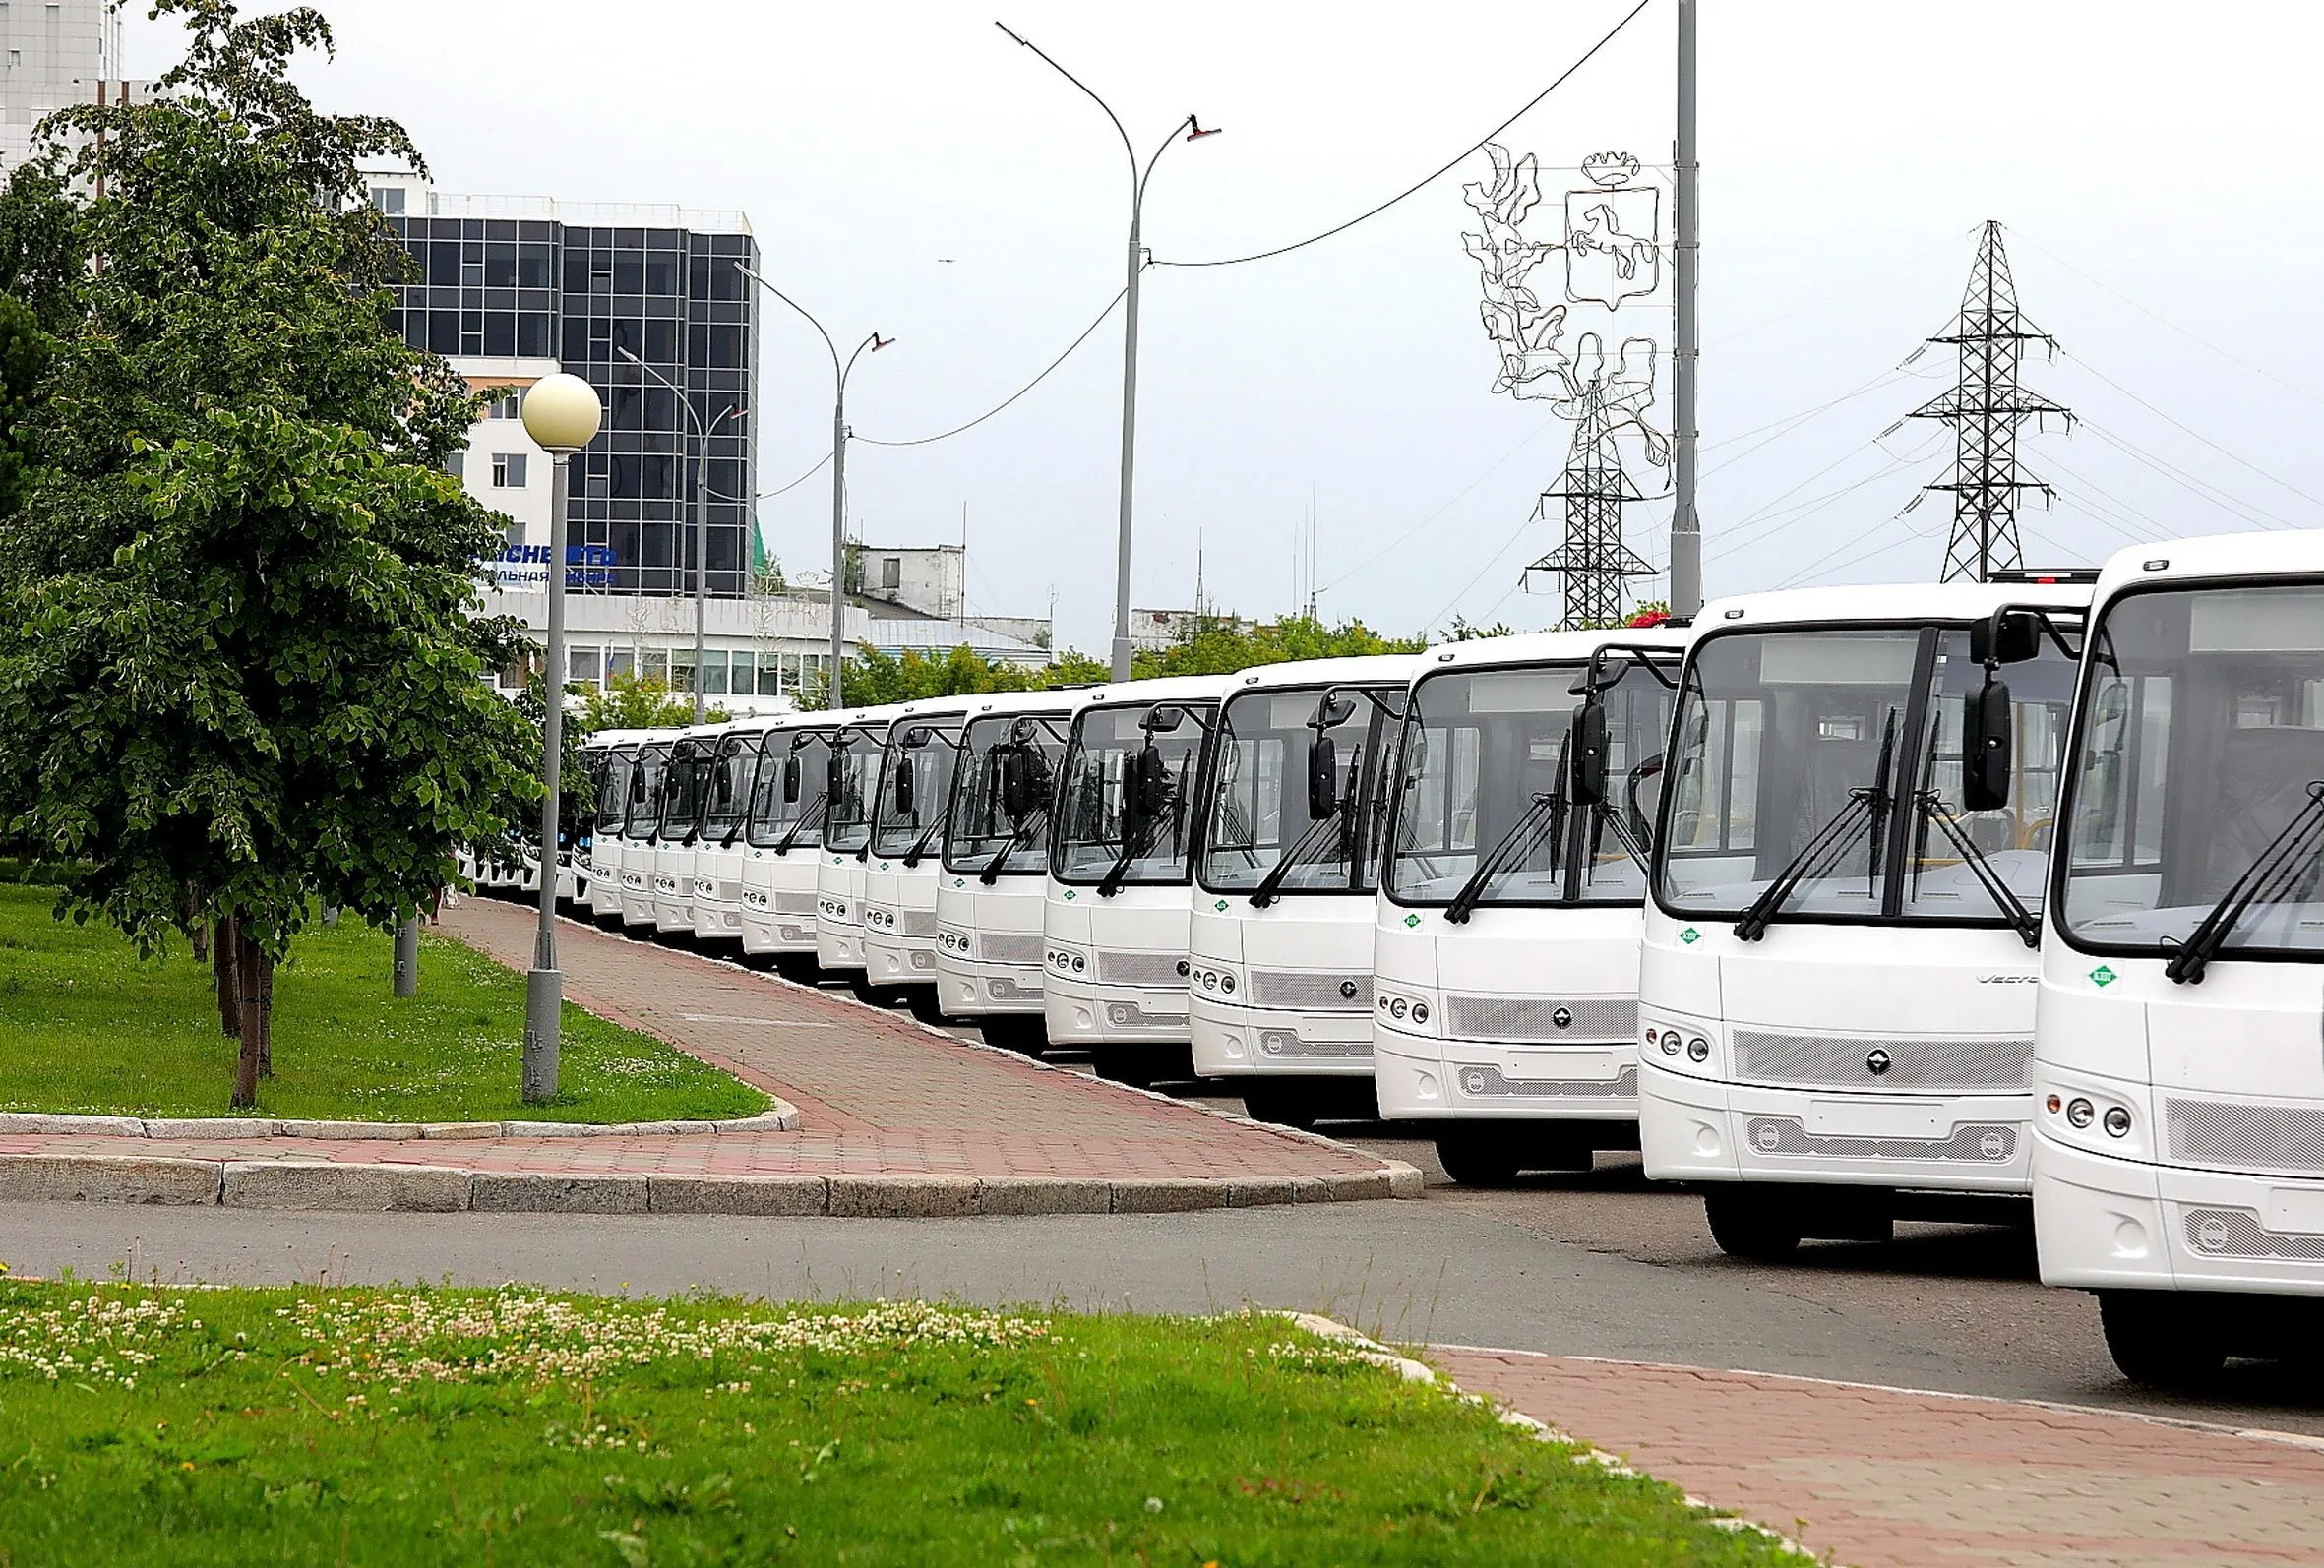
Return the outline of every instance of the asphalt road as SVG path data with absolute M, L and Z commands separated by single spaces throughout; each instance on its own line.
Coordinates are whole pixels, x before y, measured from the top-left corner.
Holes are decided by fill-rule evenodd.
M 2110 1408 L 2324 1436 L 2324 1368 L 2237 1365 L 2209 1400 L 2169 1400 L 2128 1386 L 2106 1357 L 2092 1297 L 2037 1284 L 2030 1231 L 1905 1224 L 1890 1244 L 1811 1243 L 1781 1267 L 1735 1262 L 1716 1250 L 1693 1196 L 1646 1184 L 1633 1156 L 1603 1156 L 1591 1175 L 1532 1177 L 1507 1190 L 1480 1191 L 1446 1184 L 1427 1142 L 1374 1123 L 1324 1129 L 1419 1166 L 1432 1177 L 1426 1200 L 1121 1217 L 1085 1216 L 897 1221 L 647 1216 L 273 1214 L 244 1210 L 0 1203 L 0 1259 L 13 1274 L 221 1283 L 523 1282 L 558 1288 L 660 1294 L 703 1288 L 794 1299 L 917 1296 L 1098 1309 L 1214 1311 L 1249 1305 L 1322 1311 L 1390 1339 L 1743 1369 Z M 1186 1097 L 1232 1110 L 1240 1103 L 1187 1084 Z

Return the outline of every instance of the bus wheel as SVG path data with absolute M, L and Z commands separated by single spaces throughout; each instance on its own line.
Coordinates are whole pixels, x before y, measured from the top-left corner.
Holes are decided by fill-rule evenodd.
M 1794 1197 L 1742 1183 L 1719 1183 L 1704 1188 L 1705 1216 L 1715 1243 L 1729 1256 L 1757 1261 L 1777 1261 L 1790 1257 L 1798 1248 L 1804 1233 Z
M 1038 1057 L 1047 1047 L 1045 1020 L 1039 1014 L 999 1014 L 982 1017 L 978 1022 L 986 1043 L 997 1048 Z
M 1099 1046 L 1093 1048 L 1090 1054 L 1093 1069 L 1098 1077 L 1116 1083 L 1150 1089 L 1160 1076 L 1161 1063 L 1142 1050 Z
M 2121 1372 L 2133 1382 L 2165 1391 L 2198 1390 L 2219 1376 L 2226 1358 L 2215 1330 L 2197 1304 L 2178 1293 L 2134 1290 L 2098 1292 L 2102 1326 L 2110 1355 Z
M 1438 1158 L 1448 1177 L 1459 1185 L 1488 1187 L 1508 1185 L 1514 1180 L 1521 1165 L 1518 1144 L 1500 1128 L 1473 1128 L 1439 1134 L 1436 1140 Z

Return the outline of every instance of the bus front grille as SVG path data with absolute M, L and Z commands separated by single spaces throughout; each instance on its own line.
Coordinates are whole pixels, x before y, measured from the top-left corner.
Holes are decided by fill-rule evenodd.
M 1368 1012 L 1374 1003 L 1373 977 L 1369 974 L 1346 974 L 1254 969 L 1251 974 L 1249 1001 L 1254 1006 L 1275 1007 L 1314 1012 Z
M 1588 998 L 1566 1001 L 1558 999 L 1455 995 L 1447 996 L 1449 1034 L 1461 1039 L 1555 1042 L 1576 1044 L 1627 1043 L 1636 1029 L 1637 1009 L 1635 998 Z
M 2165 1100 L 2167 1146 L 2173 1163 L 2235 1170 L 2324 1171 L 2324 1109 L 2171 1097 Z
M 1847 1088 L 1861 1090 L 1988 1093 L 2022 1091 L 2032 1084 L 2032 1040 L 1905 1040 L 1868 1036 L 1827 1036 L 1736 1029 L 1734 1033 L 1738 1076 L 1741 1081 L 1784 1086 Z
M 1097 955 L 1097 978 L 1099 983 L 1146 988 L 1179 988 L 1184 986 L 1186 977 L 1185 960 L 1170 954 L 1110 951 L 1100 951 Z

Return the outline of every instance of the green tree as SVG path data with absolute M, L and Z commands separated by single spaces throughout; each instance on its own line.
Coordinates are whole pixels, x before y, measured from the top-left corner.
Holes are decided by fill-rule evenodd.
M 333 42 L 325 18 L 309 7 L 244 21 L 231 0 L 153 0 L 187 27 L 188 52 L 149 104 L 64 109 L 43 124 L 41 150 L 0 196 L 0 291 L 61 290 L 46 393 L 30 416 L 38 471 L 20 511 L 0 524 L 0 807 L 12 833 L 87 866 L 58 912 L 108 919 L 146 948 L 214 921 L 221 932 L 221 1004 L 242 1038 L 232 1102 L 251 1105 L 268 1049 L 270 973 L 314 908 L 333 904 L 386 928 L 412 912 L 454 875 L 456 845 L 493 840 L 537 789 L 538 731 L 486 683 L 522 651 L 514 623 L 473 619 L 476 567 L 506 526 L 444 471 L 478 407 L 463 379 L 391 330 L 389 284 L 410 276 L 410 264 L 365 197 L 358 164 L 387 159 L 424 167 L 404 131 L 384 118 L 320 115 L 289 79 L 295 57 Z M 92 197 L 101 129 L 105 195 Z
M 606 729 L 650 729 L 692 725 L 694 704 L 691 695 L 676 695 L 664 681 L 616 673 L 608 677 L 603 690 L 586 693 L 581 707 L 568 714 L 567 733 L 583 737 Z M 725 708 L 705 707 L 705 719 L 720 723 L 732 716 Z
M 0 294 L 0 519 L 16 513 L 30 481 L 35 400 L 50 360 L 50 342 L 31 309 L 7 294 Z
M 1252 628 L 1227 619 L 1202 618 L 1190 637 L 1166 650 L 1136 652 L 1132 660 L 1132 678 L 1226 674 L 1260 665 L 1299 660 L 1419 652 L 1427 645 L 1425 638 L 1394 638 L 1377 633 L 1356 619 L 1331 628 L 1312 617 L 1294 616 Z

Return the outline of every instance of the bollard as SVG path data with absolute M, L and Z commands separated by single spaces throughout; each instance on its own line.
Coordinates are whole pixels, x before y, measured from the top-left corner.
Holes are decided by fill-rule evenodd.
M 394 995 L 400 998 L 416 996 L 418 983 L 418 919 L 414 916 L 403 921 L 397 929 L 395 940 L 394 975 Z

